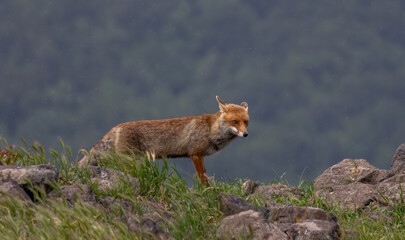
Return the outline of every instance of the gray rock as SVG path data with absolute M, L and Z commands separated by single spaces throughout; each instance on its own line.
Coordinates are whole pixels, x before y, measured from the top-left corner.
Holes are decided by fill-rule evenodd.
M 372 219 L 376 221 L 383 221 L 389 225 L 391 225 L 395 223 L 395 218 L 390 213 L 391 211 L 391 213 L 395 211 L 392 207 L 386 206 L 381 206 L 381 205 L 377 203 L 378 204 L 372 204 L 366 207 L 362 213 L 363 214 L 364 214 L 366 219 Z
M 169 222 L 173 222 L 175 218 L 174 213 L 170 211 L 169 206 L 167 205 L 160 204 L 153 202 L 149 201 L 147 202 L 141 202 L 137 205 L 140 207 L 142 214 L 143 217 L 148 218 L 154 221 L 159 224 L 163 224 Z
M 325 169 L 324 173 L 315 179 L 316 196 L 325 198 L 325 201 L 330 204 L 338 204 L 342 207 L 346 207 L 353 210 L 363 209 L 372 202 L 386 204 L 383 197 L 381 197 L 377 189 L 387 195 L 388 198 L 392 200 L 398 199 L 398 195 L 394 195 L 398 189 L 391 183 L 396 182 L 397 184 L 405 179 L 405 175 L 398 174 L 394 176 L 394 170 L 383 170 L 376 168 L 363 159 L 346 159 L 326 170 Z M 394 158 L 393 164 L 393 168 L 399 171 L 402 160 L 402 150 L 401 145 Z
M 140 239 L 173 239 L 170 235 L 161 228 L 157 223 L 150 219 L 142 217 L 131 215 L 127 220 L 128 229 L 133 232 L 137 233 Z
M 269 185 L 265 185 L 259 186 L 255 189 L 254 195 L 263 199 L 268 200 L 272 199 L 279 198 L 283 199 L 287 197 L 294 197 L 298 198 L 304 194 L 303 190 L 296 187 L 287 186 L 282 184 L 273 184 Z
M 262 212 L 262 213 L 267 214 L 267 209 L 263 207 L 258 207 L 249 202 L 234 195 L 230 194 L 230 195 L 222 193 L 219 194 L 220 209 L 222 213 L 226 216 L 233 215 L 244 211 L 251 210 Z
M 321 220 L 328 221 L 337 222 L 337 218 L 331 213 L 323 210 L 319 208 L 309 207 L 301 207 L 289 205 L 280 205 L 276 207 L 270 208 L 269 221 L 275 223 L 295 223 L 304 220 Z
M 397 149 L 392 162 L 391 166 L 391 170 L 395 173 L 404 173 L 405 171 L 405 144 L 401 144 Z
M 57 182 L 58 180 L 58 171 L 55 166 L 47 164 L 43 164 L 41 165 L 22 166 L 8 165 L 0 166 L 0 184 L 8 182 L 13 181 L 21 187 L 23 188 L 30 198 L 34 200 L 35 192 L 33 189 L 38 188 L 42 189 L 47 195 L 52 189 L 52 183 Z
M 290 239 L 303 240 L 322 240 L 326 239 L 335 240 L 341 239 L 342 234 L 339 225 L 335 222 L 331 221 L 315 220 L 304 220 L 296 223 L 292 224 L 286 229 L 286 233 Z
M 139 212 L 139 208 L 134 204 L 128 201 L 111 197 L 107 197 L 105 198 L 100 200 L 101 205 L 106 209 L 109 210 L 115 210 L 118 208 L 122 208 L 128 214 L 138 214 Z
M 139 194 L 140 190 L 140 184 L 138 179 L 126 174 L 116 170 L 104 168 L 97 166 L 89 166 L 89 169 L 91 173 L 92 181 L 98 183 L 98 186 L 100 190 L 108 190 L 113 189 L 118 187 L 117 183 L 121 180 L 124 179 L 124 181 L 128 182 L 134 189 L 135 194 Z
M 395 180 L 388 179 L 388 180 L 381 183 L 377 185 L 377 189 L 379 192 L 378 200 L 385 205 L 399 204 L 403 204 L 403 201 L 405 201 L 405 182 L 401 181 L 396 182 Z M 403 175 L 399 176 L 395 176 L 392 178 L 397 179 L 402 179 Z
M 90 186 L 83 184 L 75 184 L 71 185 L 64 185 L 60 187 L 60 191 L 55 190 L 51 192 L 48 196 L 49 198 L 53 198 L 64 197 L 67 202 L 71 205 L 78 202 L 78 201 L 88 203 L 92 205 L 96 205 L 96 197 Z
M 11 181 L 15 181 L 19 185 L 26 185 L 27 181 L 33 184 L 34 186 L 39 185 L 45 185 L 50 182 L 58 182 L 58 171 L 55 166 L 47 164 L 43 164 L 41 165 L 22 166 L 8 165 L 4 165 L 0 166 L 0 183 Z
M 389 170 L 376 169 L 363 177 L 358 179 L 358 182 L 375 185 L 376 184 L 377 184 L 392 176 L 393 176 L 393 172 Z
M 396 183 L 396 184 L 405 182 L 405 173 L 401 173 L 397 174 L 392 176 L 393 177 L 388 178 L 381 182 L 382 183 Z
M 149 201 L 143 202 L 145 201 L 140 201 L 135 204 L 129 201 L 121 199 L 116 199 L 112 197 L 106 197 L 108 198 L 101 199 L 100 202 L 105 209 L 113 211 L 119 209 L 123 208 L 125 212 L 128 216 L 132 214 L 141 216 L 152 220 L 158 224 L 168 222 L 172 222 L 174 217 L 173 218 L 173 213 L 168 210 L 168 207 Z
M 344 185 L 340 185 L 330 186 L 329 188 L 317 190 L 315 194 L 317 197 L 324 198 L 325 202 L 331 205 L 335 205 L 348 208 L 352 210 L 356 210 L 365 208 L 369 204 L 377 199 L 378 193 L 376 189 L 373 185 L 356 182 Z
M 10 196 L 16 199 L 22 200 L 25 201 L 31 201 L 31 199 L 27 194 L 22 187 L 21 187 L 14 181 L 8 181 L 10 182 L 5 182 L 0 185 L 1 198 L 5 197 L 6 196 Z
M 341 185 L 345 185 L 356 182 L 368 183 L 369 184 L 375 184 L 388 178 L 393 175 L 390 171 L 378 169 L 370 164 L 364 159 L 345 159 L 337 164 L 332 166 L 327 169 L 319 176 L 315 179 L 314 184 L 316 189 L 328 188 L 334 186 Z
M 278 227 L 271 223 L 267 222 L 262 213 L 253 211 L 254 210 L 249 210 L 233 215 L 227 217 L 222 220 L 218 229 L 216 233 L 217 237 L 221 239 L 252 239 L 287 240 L 288 238 L 286 234 L 281 231 Z
M 337 222 L 336 216 L 331 213 L 318 208 L 310 207 L 305 207 L 278 205 L 277 206 L 270 208 L 269 221 L 273 223 L 289 236 L 290 239 L 340 239 L 341 235 L 341 230 Z

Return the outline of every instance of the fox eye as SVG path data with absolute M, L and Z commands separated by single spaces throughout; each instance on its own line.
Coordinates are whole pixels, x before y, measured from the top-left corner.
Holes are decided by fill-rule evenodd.
M 238 124 L 238 121 L 236 120 L 232 120 L 233 125 L 234 124 Z
M 244 121 L 245 125 L 247 126 L 249 123 L 249 121 Z

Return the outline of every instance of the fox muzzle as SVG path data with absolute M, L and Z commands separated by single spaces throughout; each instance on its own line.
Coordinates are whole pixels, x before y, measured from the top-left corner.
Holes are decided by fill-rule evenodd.
M 244 132 L 239 131 L 234 127 L 229 128 L 231 129 L 233 133 L 239 137 L 243 137 L 243 138 L 248 136 L 248 132 L 246 132 L 248 131 Z
M 238 132 L 238 134 L 236 134 L 240 137 L 244 137 L 243 138 L 248 136 L 248 132 Z
M 238 132 L 237 135 L 238 137 L 242 137 L 243 138 L 248 136 L 248 132 Z

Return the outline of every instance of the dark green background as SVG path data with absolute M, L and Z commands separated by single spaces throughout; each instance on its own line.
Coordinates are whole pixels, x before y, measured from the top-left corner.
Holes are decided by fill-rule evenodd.
M 61 137 L 76 152 L 81 148 L 89 148 L 117 123 L 137 120 L 167 118 L 215 112 L 218 108 L 214 95 L 218 95 L 228 102 L 248 102 L 251 121 L 248 139 L 239 139 L 219 153 L 206 159 L 208 173 L 224 180 L 246 177 L 268 181 L 284 176 L 290 183 L 295 183 L 301 176 L 312 179 L 329 166 L 345 158 L 365 158 L 378 167 L 388 168 L 396 147 L 405 140 L 405 7 L 403 1 L 278 1 L 256 0 L 220 1 L 216 0 L 180 1 L 83 1 L 8 0 L 0 2 L 0 134 L 13 144 L 20 145 L 19 137 L 23 136 L 30 142 L 37 140 L 47 148 L 57 146 L 57 138 Z M 192 163 L 188 160 L 175 160 L 184 176 L 194 174 Z

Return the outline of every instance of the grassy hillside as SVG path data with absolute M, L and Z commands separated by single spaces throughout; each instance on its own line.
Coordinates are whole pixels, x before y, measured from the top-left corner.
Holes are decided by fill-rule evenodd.
M 60 150 L 53 150 L 45 151 L 41 145 L 37 144 L 21 147 L 11 147 L 3 140 L 0 156 L 2 164 L 28 165 L 44 163 L 54 164 L 59 170 L 59 180 L 54 187 L 56 192 L 61 186 L 77 182 L 90 185 L 98 200 L 110 197 L 127 201 L 137 206 L 142 206 L 146 204 L 155 204 L 166 210 L 170 217 L 164 218 L 160 225 L 162 229 L 175 239 L 216 239 L 216 231 L 223 216 L 219 208 L 218 196 L 220 192 L 234 194 L 242 198 L 247 198 L 241 193 L 242 179 L 229 183 L 225 183 L 217 181 L 209 187 L 201 186 L 196 179 L 191 187 L 187 185 L 170 161 L 163 160 L 163 164 L 158 164 L 142 159 L 134 160 L 134 157 L 108 156 L 101 162 L 104 167 L 116 169 L 139 179 L 140 185 L 140 191 L 136 194 L 126 181 L 120 179 L 115 189 L 107 190 L 100 190 L 99 185 L 91 180 L 88 170 L 79 169 L 70 163 L 74 157 L 69 148 L 61 142 Z M 27 203 L 7 197 L 0 198 L 0 235 L 5 239 L 131 239 L 148 238 L 149 234 L 131 231 L 124 219 L 127 213 L 121 208 L 109 209 L 81 202 L 71 205 L 67 202 L 56 198 L 50 198 L 42 191 L 38 189 L 35 203 Z M 337 216 L 339 223 L 345 232 L 344 239 L 401 239 L 405 233 L 405 205 L 393 206 L 381 211 L 385 217 L 371 215 L 368 210 L 354 211 L 328 205 L 321 199 L 315 196 L 313 184 L 309 182 L 301 182 L 298 186 L 306 192 L 302 197 L 298 198 L 289 197 L 276 199 L 279 203 L 303 206 L 311 206 L 318 207 L 331 212 Z M 265 205 L 264 200 L 254 197 L 248 197 L 247 200 L 257 205 Z M 136 212 L 140 216 L 146 213 L 140 207 Z

